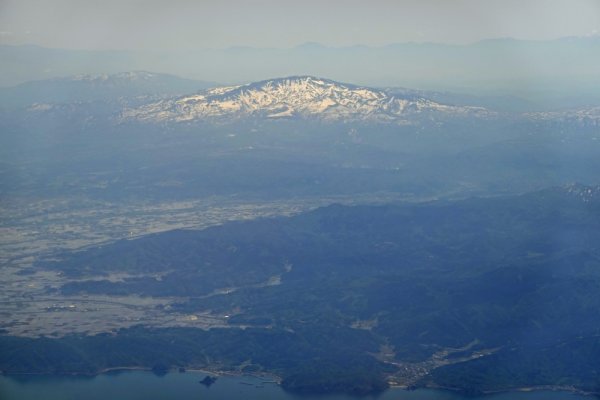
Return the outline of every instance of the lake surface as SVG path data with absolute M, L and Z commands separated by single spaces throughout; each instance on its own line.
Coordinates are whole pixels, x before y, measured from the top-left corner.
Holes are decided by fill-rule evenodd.
M 266 382 L 268 379 L 252 377 L 222 376 L 211 387 L 206 387 L 198 382 L 206 375 L 198 372 L 170 373 L 161 377 L 145 371 L 126 371 L 115 374 L 105 374 L 90 378 L 80 377 L 66 377 L 38 376 L 23 378 L 0 376 L 0 400 L 176 400 L 220 400 L 233 399 L 258 400 L 357 400 L 349 396 L 299 396 L 286 393 L 278 385 Z M 507 393 L 482 397 L 466 397 L 453 393 L 443 391 L 423 389 L 409 392 L 399 389 L 391 389 L 376 398 L 379 400 L 462 400 L 466 399 L 505 400 L 589 400 L 589 397 L 561 392 L 538 391 L 534 392 Z

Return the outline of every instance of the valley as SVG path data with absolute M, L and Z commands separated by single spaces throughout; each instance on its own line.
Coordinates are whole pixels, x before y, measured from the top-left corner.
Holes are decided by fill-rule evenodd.
M 445 387 L 471 395 L 528 387 L 563 388 L 598 393 L 598 271 L 599 139 L 594 108 L 555 112 L 494 111 L 478 105 L 444 103 L 457 95 L 360 86 L 307 75 L 278 78 L 231 86 L 196 84 L 160 74 L 136 73 L 75 77 L 32 83 L 16 89 L 18 106 L 0 111 L 2 135 L 0 249 L 0 370 L 8 374 L 95 374 L 124 367 L 160 371 L 191 368 L 238 374 L 273 374 L 281 378 L 281 388 L 296 394 L 377 394 L 391 386 L 408 388 Z M 38 92 L 46 94 L 45 103 L 23 105 Z
M 373 205 L 329 205 L 306 210 L 280 207 L 281 215 L 261 215 L 255 208 L 253 218 L 219 223 L 200 229 L 176 229 L 92 245 L 76 250 L 64 249 L 40 258 L 26 268 L 6 268 L 3 333 L 0 343 L 0 368 L 7 371 L 91 373 L 109 368 L 166 366 L 266 372 L 281 376 L 284 389 L 299 393 L 337 392 L 370 393 L 385 389 L 389 384 L 408 387 L 445 386 L 450 378 L 457 389 L 477 393 L 521 387 L 521 381 L 550 387 L 569 365 L 567 355 L 578 357 L 578 369 L 594 371 L 597 337 L 595 289 L 599 283 L 597 269 L 599 255 L 593 244 L 598 233 L 598 187 L 570 185 L 514 196 L 460 199 Z M 510 379 L 499 373 L 482 382 L 455 379 L 479 363 L 490 369 L 499 368 L 511 359 Z M 564 382 L 582 391 L 595 391 L 593 372 Z M 49 364 L 29 364 L 37 354 L 52 354 L 61 347 L 64 355 Z M 245 215 L 252 207 L 234 207 L 222 216 Z M 558 343 L 566 343 L 563 352 L 547 352 Z M 539 367 L 546 372 L 532 381 L 530 375 Z M 115 353 L 97 354 L 107 343 Z M 11 355 L 21 351 L 18 364 L 11 363 Z M 564 226 L 569 226 L 569 236 L 557 236 Z M 534 304 L 554 305 L 540 312 Z M 126 350 L 129 342 L 144 344 Z M 325 373 L 320 367 L 325 359 L 329 366 Z
M 402 200 L 398 193 L 378 196 L 309 198 L 293 200 L 242 202 L 238 199 L 218 197 L 188 201 L 156 203 L 151 202 L 115 203 L 68 198 L 28 202 L 13 200 L 2 209 L 3 218 L 0 228 L 1 269 L 0 274 L 0 330 L 12 335 L 37 337 L 41 336 L 58 337 L 75 333 L 97 334 L 109 332 L 139 324 L 153 326 L 185 326 L 205 329 L 228 326 L 224 317 L 211 315 L 209 310 L 190 315 L 169 311 L 170 303 L 182 302 L 183 298 L 156 298 L 133 295 L 112 296 L 88 294 L 84 297 L 66 296 L 56 291 L 72 279 L 57 271 L 40 271 L 32 267 L 36 260 L 50 259 L 60 252 L 81 251 L 88 247 L 111 243 L 120 240 L 131 240 L 145 235 L 177 229 L 201 229 L 229 222 L 292 215 L 332 203 L 376 203 Z M 131 275 L 125 272 L 112 273 L 106 278 L 114 283 L 127 278 L 148 276 L 158 280 L 163 273 Z M 277 282 L 276 276 L 265 284 Z M 226 292 L 232 292 L 233 288 L 222 288 Z

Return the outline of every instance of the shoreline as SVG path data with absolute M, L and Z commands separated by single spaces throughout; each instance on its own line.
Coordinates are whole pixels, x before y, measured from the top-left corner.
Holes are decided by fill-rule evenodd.
M 543 391 L 568 393 L 580 395 L 588 397 L 596 397 L 600 395 L 600 392 L 595 392 L 587 391 L 571 386 L 549 385 L 539 385 L 537 386 L 529 386 L 512 388 L 508 389 L 490 390 L 483 391 L 477 395 L 486 396 L 491 396 L 496 394 L 509 393 L 517 393 Z M 420 386 L 414 389 L 416 390 L 421 389 L 428 389 L 441 390 L 450 392 L 459 393 L 467 395 L 464 389 L 455 387 L 451 387 L 429 384 L 430 385 Z M 412 390 L 407 388 L 409 386 L 399 385 L 390 385 L 390 388 L 397 388 L 405 390 Z
M 166 373 L 186 373 L 188 372 L 200 374 L 211 375 L 219 377 L 250 377 L 269 380 L 263 383 L 268 383 L 275 384 L 281 387 L 282 378 L 274 373 L 264 372 L 247 373 L 240 371 L 234 371 L 208 368 L 204 367 L 190 366 L 189 368 L 183 367 L 186 371 L 178 372 L 178 367 L 169 369 Z M 29 376 L 49 376 L 72 377 L 84 377 L 93 378 L 100 375 L 107 375 L 114 373 L 133 371 L 139 371 L 153 373 L 152 368 L 137 366 L 123 366 L 106 368 L 93 373 L 78 372 L 62 373 L 28 372 L 14 372 L 0 371 L 0 375 L 8 377 Z M 482 391 L 480 396 L 491 396 L 496 394 L 516 392 L 526 392 L 545 391 L 570 393 L 588 397 L 599 396 L 600 392 L 595 392 L 587 391 L 570 386 L 550 385 L 540 385 L 536 386 L 529 386 L 506 389 Z M 423 389 L 437 390 L 465 394 L 465 390 L 460 388 L 443 386 L 432 384 L 411 388 L 405 385 L 390 384 L 388 389 L 397 389 L 407 391 Z M 335 395 L 335 393 L 329 394 L 325 393 L 322 395 Z
M 9 377 L 28 376 L 50 376 L 73 377 L 87 377 L 92 378 L 101 375 L 107 375 L 114 373 L 133 371 L 140 371 L 154 373 L 152 368 L 137 366 L 121 366 L 117 367 L 111 367 L 102 369 L 95 372 L 67 372 L 63 373 L 43 372 L 18 372 L 0 371 L 0 375 Z M 209 375 L 239 377 L 249 377 L 269 379 L 268 383 L 273 383 L 281 386 L 282 378 L 274 373 L 266 372 L 248 372 L 213 369 L 206 367 L 191 366 L 189 367 L 176 367 L 167 369 L 167 373 L 198 373 Z M 185 371 L 179 372 L 177 368 L 184 368 Z

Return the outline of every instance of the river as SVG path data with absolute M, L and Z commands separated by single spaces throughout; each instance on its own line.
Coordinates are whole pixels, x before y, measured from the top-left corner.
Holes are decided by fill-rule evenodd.
M 125 371 L 117 373 L 104 374 L 93 377 L 66 377 L 44 376 L 12 377 L 0 376 L 0 400 L 177 400 L 222 400 L 233 399 L 258 400 L 357 400 L 353 397 L 340 395 L 316 396 L 301 396 L 289 394 L 273 383 L 265 382 L 269 380 L 255 377 L 222 376 L 209 388 L 198 382 L 206 375 L 198 372 L 170 373 L 160 377 L 145 371 Z M 454 393 L 438 390 L 422 389 L 414 391 L 406 391 L 399 389 L 390 389 L 376 398 L 380 400 L 478 400 L 589 400 L 589 397 L 570 393 L 541 391 L 507 393 L 478 397 L 467 397 Z

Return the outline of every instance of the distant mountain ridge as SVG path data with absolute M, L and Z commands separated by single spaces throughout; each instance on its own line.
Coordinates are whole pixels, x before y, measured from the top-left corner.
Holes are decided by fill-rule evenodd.
M 181 122 L 198 120 L 227 118 L 260 117 L 272 119 L 285 118 L 315 118 L 332 121 L 401 121 L 410 116 L 429 113 L 441 115 L 488 116 L 493 114 L 482 107 L 456 106 L 441 104 L 422 97 L 393 95 L 383 90 L 342 83 L 327 79 L 310 76 L 293 76 L 267 80 L 237 86 L 219 87 L 195 94 L 160 101 L 124 111 L 122 119 L 150 122 Z
M 70 103 L 84 101 L 103 101 L 114 100 L 125 97 L 145 96 L 149 95 L 158 96 L 178 95 L 217 86 L 213 83 L 181 78 L 173 75 L 143 71 L 130 71 L 111 74 L 81 74 L 65 77 L 26 82 L 14 87 L 0 88 L 0 105 L 17 107 L 30 105 L 36 103 Z
M 577 199 L 585 203 L 598 202 L 600 203 L 600 186 L 597 185 L 593 186 L 589 185 L 585 185 L 578 183 L 574 183 L 566 185 L 557 190 L 561 190 L 565 195 L 575 199 Z
M 468 119 L 493 122 L 499 119 L 517 119 L 541 126 L 563 129 L 584 128 L 592 133 L 600 124 L 600 107 L 574 104 L 569 108 L 535 112 L 535 106 L 519 98 L 507 96 L 480 97 L 456 93 L 393 87 L 378 88 L 358 85 L 307 75 L 292 76 L 265 80 L 239 85 L 220 86 L 212 82 L 192 80 L 166 74 L 143 71 L 131 71 L 112 74 L 83 74 L 24 83 L 11 88 L 0 88 L 0 109 L 10 114 L 16 110 L 35 113 L 35 118 L 47 116 L 86 120 L 104 120 L 111 123 L 120 122 L 160 123 L 233 122 L 245 119 L 266 120 L 283 119 L 336 122 L 382 123 L 420 125 L 428 121 L 435 124 L 452 119 Z
M 573 124 L 578 126 L 591 127 L 596 127 L 600 126 L 600 106 L 596 107 L 584 107 L 576 109 L 531 113 L 526 113 L 525 115 L 532 120 L 541 121 L 555 121 Z
M 437 43 L 396 43 L 378 47 L 364 46 L 330 47 L 316 43 L 300 45 L 292 48 L 269 48 L 235 47 L 223 49 L 197 49 L 185 51 L 102 51 L 53 49 L 30 45 L 18 46 L 0 45 L 0 86 L 9 86 L 27 81 L 88 73 L 112 73 L 135 70 L 160 71 L 189 78 L 219 82 L 251 82 L 271 77 L 306 74 L 317 76 L 334 77 L 339 80 L 377 87 L 401 86 L 429 90 L 457 92 L 476 95 L 515 96 L 534 103 L 532 108 L 550 110 L 574 106 L 600 104 L 599 90 L 600 40 L 597 36 L 541 41 L 506 39 L 488 40 L 466 45 L 453 45 Z M 565 68 L 565 60 L 577 60 Z

